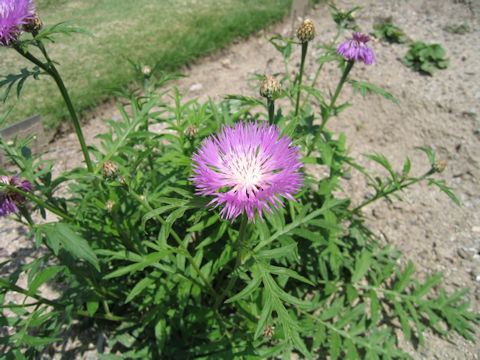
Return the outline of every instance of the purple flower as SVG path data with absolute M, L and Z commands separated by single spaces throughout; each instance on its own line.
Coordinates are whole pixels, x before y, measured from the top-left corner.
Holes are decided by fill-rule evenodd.
M 5 216 L 9 214 L 18 212 L 18 208 L 17 205 L 21 204 L 25 199 L 22 195 L 12 190 L 4 188 L 5 189 L 0 190 L 0 216 Z M 12 175 L 8 176 L 0 176 L 0 183 L 10 185 L 25 192 L 29 192 L 33 189 L 33 185 L 27 180 L 23 178 L 20 178 L 16 175 Z
M 8 46 L 10 41 L 14 41 L 21 31 L 21 26 L 26 23 L 35 16 L 35 6 L 31 0 L 0 0 L 0 46 Z
M 338 46 L 336 52 L 341 55 L 348 60 L 359 61 L 363 61 L 367 65 L 375 63 L 375 56 L 373 50 L 365 44 L 370 40 L 370 36 L 357 32 L 352 32 L 353 39 L 349 40 Z
M 211 195 L 215 198 L 207 205 L 214 205 L 214 208 L 224 205 L 220 213 L 221 218 L 234 220 L 245 210 L 250 222 L 255 220 L 255 209 L 262 220 L 262 210 L 273 214 L 272 206 L 278 209 L 282 205 L 281 197 L 294 200 L 293 195 L 298 191 L 302 181 L 302 175 L 297 171 L 302 165 L 299 161 L 298 147 L 292 145 L 290 138 L 283 136 L 278 128 L 272 125 L 252 123 L 238 123 L 233 127 L 225 127 L 218 133 L 207 138 L 196 153 L 192 156 L 194 174 L 191 179 L 195 185 L 199 195 Z

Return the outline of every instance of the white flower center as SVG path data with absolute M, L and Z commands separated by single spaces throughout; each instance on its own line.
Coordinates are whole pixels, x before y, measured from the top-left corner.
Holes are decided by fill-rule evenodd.
M 244 191 L 248 194 L 257 191 L 259 187 L 265 183 L 265 169 L 262 167 L 266 159 L 259 155 L 259 150 L 251 149 L 247 151 L 240 151 L 232 153 L 225 162 L 226 166 L 228 167 L 227 180 L 232 186 L 232 190 L 239 191 Z

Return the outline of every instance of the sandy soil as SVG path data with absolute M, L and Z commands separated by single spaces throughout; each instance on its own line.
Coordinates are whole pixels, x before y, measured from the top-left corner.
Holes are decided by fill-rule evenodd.
M 444 284 L 448 292 L 467 287 L 470 291 L 471 311 L 480 311 L 480 65 L 480 0 L 407 0 L 401 1 L 351 0 L 334 2 L 337 7 L 347 9 L 361 4 L 365 8 L 354 15 L 358 25 L 364 32 L 371 32 L 373 24 L 389 18 L 413 40 L 442 44 L 451 62 L 446 70 L 437 71 L 433 77 L 418 74 L 402 65 L 399 59 L 405 55 L 407 49 L 404 45 L 379 42 L 370 43 L 376 54 L 377 64 L 373 66 L 355 66 L 351 74 L 352 79 L 369 81 L 390 92 L 397 98 L 399 106 L 374 94 L 363 98 L 346 87 L 337 103 L 348 101 L 354 105 L 329 122 L 329 129 L 346 134 L 352 155 L 371 171 L 378 171 L 377 166 L 360 154 L 379 152 L 385 154 L 399 172 L 407 155 L 412 161 L 412 173 L 418 175 L 428 170 L 428 158 L 416 146 L 428 147 L 436 151 L 439 158 L 448 161 L 446 171 L 437 176 L 456 188 L 455 193 L 463 204 L 459 208 L 444 194 L 426 184 L 420 184 L 403 193 L 404 201 L 391 203 L 380 201 L 364 209 L 371 228 L 388 242 L 403 249 L 405 261 L 412 259 L 421 275 L 435 270 L 445 273 Z M 174 83 L 181 91 L 187 92 L 187 98 L 198 97 L 201 102 L 211 97 L 218 102 L 222 94 L 258 95 L 247 80 L 255 73 L 274 73 L 284 71 L 280 54 L 264 39 L 274 35 L 288 36 L 291 26 L 289 20 L 255 35 L 180 71 L 189 76 Z M 454 334 L 443 340 L 427 333 L 425 347 L 416 350 L 407 344 L 406 348 L 415 359 L 480 359 L 480 346 L 466 341 Z M 16 263 L 22 263 L 29 257 L 38 255 L 23 229 L 4 219 L 0 219 L 0 260 L 16 258 Z M 309 62 L 305 69 L 307 78 L 313 78 L 317 65 L 314 60 L 319 52 L 314 46 L 333 40 L 335 25 L 325 5 L 319 5 L 310 10 L 309 16 L 316 26 L 317 35 L 309 52 Z M 60 171 L 80 164 L 81 158 L 74 134 L 66 134 L 50 144 L 52 156 L 57 158 L 56 169 Z M 101 118 L 120 118 L 114 104 L 103 104 L 88 117 L 84 130 L 88 143 L 96 143 L 94 136 L 107 129 Z M 370 194 L 360 174 L 352 172 L 352 178 L 344 181 L 345 190 L 357 203 Z M 326 66 L 321 74 L 318 87 L 325 92 L 335 87 L 340 75 L 339 70 L 333 66 Z M 446 26 L 467 23 L 471 31 L 461 36 L 445 31 Z M 299 60 L 299 53 L 292 57 Z

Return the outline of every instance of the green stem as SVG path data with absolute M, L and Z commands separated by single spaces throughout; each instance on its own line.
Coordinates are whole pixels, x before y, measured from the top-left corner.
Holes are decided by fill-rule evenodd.
M 297 116 L 299 111 L 300 96 L 301 92 L 301 88 L 304 70 L 304 66 L 307 52 L 308 48 L 308 42 L 303 42 L 302 45 L 301 60 L 299 77 L 297 87 L 297 94 L 295 112 L 295 116 Z
M 247 233 L 247 226 L 248 218 L 245 212 L 242 215 L 242 217 L 239 232 L 237 245 L 239 246 L 233 272 L 241 266 L 243 262 L 242 260 L 244 252 L 245 246 L 245 241 Z M 235 285 L 237 278 L 238 280 L 238 275 L 232 275 L 226 287 L 222 293 L 217 297 L 214 306 L 214 312 L 216 313 L 223 302 L 225 298 Z
M 274 100 L 273 100 L 269 98 L 267 100 L 268 110 L 269 124 L 272 125 L 274 124 L 274 114 L 275 110 Z
M 311 87 L 314 88 L 318 80 L 319 75 L 325 63 L 326 62 L 321 62 L 315 74 L 314 78 L 312 82 Z M 333 41 L 331 46 L 334 47 L 336 42 L 342 33 L 344 29 L 343 27 L 339 26 L 337 28 L 337 33 Z M 308 101 L 311 94 L 307 93 L 305 98 L 302 104 L 302 108 L 305 106 Z
M 85 161 L 89 172 L 93 172 L 94 170 L 88 151 L 79 121 L 69 95 L 64 83 L 54 65 L 49 59 L 43 46 L 39 46 L 42 52 L 45 55 L 48 62 L 47 65 L 43 63 L 33 55 L 30 53 L 25 51 L 16 44 L 12 47 L 21 55 L 39 67 L 51 76 L 56 83 L 59 89 L 67 107 L 82 150 Z M 38 44 L 42 42 L 37 42 Z
M 354 63 L 354 60 L 349 60 L 345 68 L 341 78 L 338 84 L 335 92 L 331 99 L 330 103 L 327 108 L 327 112 L 322 112 L 322 121 L 319 130 L 315 135 L 314 139 L 313 139 L 312 143 L 313 147 L 318 139 L 318 137 L 322 134 L 327 122 L 330 118 L 335 106 L 336 101 L 341 91 L 343 86 L 347 79 L 349 73 L 353 67 Z M 313 149 L 308 149 L 306 156 L 309 156 Z
M 337 98 L 340 93 L 343 86 L 346 80 L 351 69 L 353 68 L 354 62 L 353 60 L 348 60 L 347 64 L 340 80 L 338 84 L 334 95 L 331 100 L 329 107 L 331 111 L 335 105 Z
M 399 186 L 388 190 L 389 191 L 382 192 L 376 195 L 372 198 L 359 205 L 350 211 L 340 216 L 339 219 L 340 220 L 358 212 L 361 209 L 369 204 L 374 202 L 379 199 L 389 195 L 397 191 L 401 190 L 410 186 L 425 179 L 427 176 L 431 175 L 432 171 L 430 171 L 425 174 L 419 178 L 417 178 L 410 180 L 410 181 Z

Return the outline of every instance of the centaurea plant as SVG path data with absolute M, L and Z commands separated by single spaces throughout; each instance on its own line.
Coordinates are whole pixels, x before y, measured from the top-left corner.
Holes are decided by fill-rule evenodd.
M 102 144 L 89 148 L 99 163 L 94 172 L 97 186 L 92 186 L 92 177 L 81 168 L 52 176 L 53 161 L 31 153 L 28 140 L 14 140 L 12 146 L 0 138 L 0 146 L 21 171 L 0 172 L 0 216 L 6 215 L 30 227 L 30 236 L 44 254 L 12 272 L 5 266 L 0 281 L 0 322 L 5 325 L 2 350 L 7 358 L 44 358 L 48 346 L 60 348 L 66 344 L 65 333 L 75 321 L 90 331 L 99 329 L 106 345 L 100 352 L 101 358 L 164 359 L 239 359 L 291 358 L 293 351 L 308 359 L 408 358 L 400 347 L 398 333 L 416 345 L 424 346 L 423 332 L 430 328 L 435 335 L 453 331 L 472 342 L 480 315 L 470 311 L 465 290 L 449 294 L 441 288 L 441 274 L 427 275 L 424 281 L 415 280 L 413 263 L 402 265 L 399 252 L 384 244 L 364 225 L 363 208 L 380 199 L 396 197 L 421 180 L 436 186 L 458 203 L 451 189 L 437 177 L 447 165 L 427 148 L 420 148 L 428 157 L 429 167 L 421 176 L 412 176 L 408 157 L 399 172 L 380 154 L 366 156 L 384 168 L 387 176 L 373 176 L 348 155 L 345 137 L 326 130 L 327 120 L 347 107 L 335 104 L 345 82 L 365 86 L 347 78 L 356 61 L 371 65 L 375 59 L 366 35 L 358 33 L 342 45 L 326 47 L 320 62 L 337 61 L 343 71 L 333 96 L 323 96 L 314 79 L 312 86 L 302 85 L 303 72 L 292 82 L 288 73 L 263 77 L 259 95 L 267 99 L 267 113 L 253 110 L 264 101 L 244 96 L 232 96 L 219 103 L 184 100 L 179 90 L 155 90 L 168 76 L 156 81 L 154 69 L 137 66 L 145 87 L 142 95 L 124 91 L 126 101 L 119 107 L 122 117 L 119 121 L 107 120 L 112 129 L 98 136 Z M 50 32 L 47 28 L 26 41 L 12 28 L 3 40 L 56 79 L 60 79 L 41 42 Z M 356 204 L 339 182 L 346 169 L 358 169 L 376 194 Z M 298 37 L 302 44 L 301 64 L 305 63 L 307 45 L 314 35 L 313 24 L 307 22 Z M 290 99 L 290 111 L 275 113 L 274 100 L 285 95 Z M 42 296 L 40 288 L 55 282 L 61 295 Z M 306 88 L 317 100 L 300 107 L 300 95 Z M 38 46 L 47 61 L 42 63 L 28 51 L 28 46 Z M 34 30 L 39 24 L 26 10 L 18 23 L 29 20 Z M 347 20 L 350 25 L 351 12 L 333 18 L 340 26 Z M 318 165 L 329 171 L 327 176 L 313 176 Z M 10 292 L 22 297 L 17 303 L 8 301 Z M 23 286 L 17 280 L 21 274 L 27 280 Z M 394 97 L 384 91 L 376 91 L 390 99 Z M 34 222 L 39 215 L 46 221 Z

